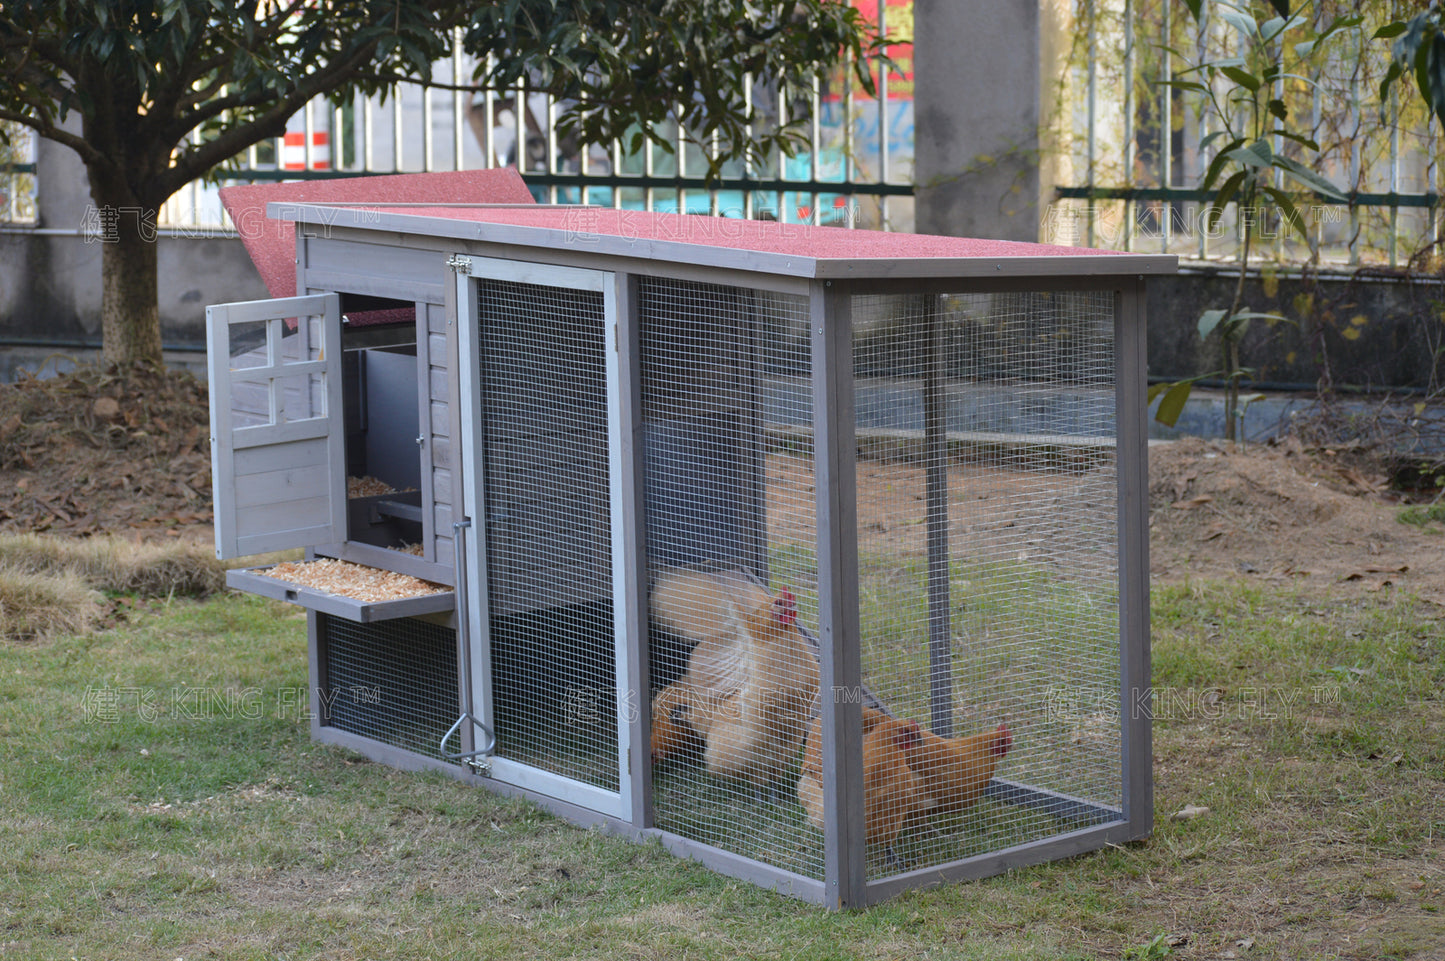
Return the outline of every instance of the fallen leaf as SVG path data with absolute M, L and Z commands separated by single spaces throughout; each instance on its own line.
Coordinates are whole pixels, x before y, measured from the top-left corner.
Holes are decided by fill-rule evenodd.
M 1176 501 L 1172 506 L 1178 509 L 1190 509 L 1204 505 L 1212 502 L 1214 498 L 1209 495 L 1202 495 L 1186 500 Z
M 1197 478 L 1197 473 L 1188 473 L 1176 479 L 1173 485 L 1173 491 L 1176 501 L 1182 501 L 1185 497 L 1190 483 Z
M 1196 819 L 1210 813 L 1210 808 L 1206 806 L 1196 806 L 1188 803 L 1185 807 L 1171 815 L 1170 821 L 1183 821 Z
M 98 419 L 105 421 L 112 421 L 120 415 L 120 405 L 114 398 L 103 396 L 96 399 L 91 406 L 91 413 Z

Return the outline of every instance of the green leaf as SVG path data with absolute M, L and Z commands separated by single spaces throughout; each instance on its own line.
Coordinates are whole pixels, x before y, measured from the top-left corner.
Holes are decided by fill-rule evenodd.
M 1202 0 L 1183 0 L 1184 4 L 1196 21 L 1200 20 L 1201 12 Z
M 1286 175 L 1319 194 L 1338 203 L 1348 203 L 1348 197 L 1330 181 L 1294 160 L 1283 156 L 1275 156 L 1273 166 L 1284 171 Z
M 1257 22 L 1250 16 L 1241 10 L 1222 4 L 1219 13 L 1221 18 L 1243 34 L 1246 40 L 1255 38 L 1258 34 Z
M 1250 167 L 1268 167 L 1275 163 L 1276 159 L 1269 142 L 1262 138 L 1247 146 L 1228 151 L 1228 157 Z
M 1397 21 L 1385 25 L 1381 27 L 1373 34 L 1371 39 L 1392 39 L 1405 33 L 1407 29 L 1407 24 L 1402 21 Z
M 1282 100 L 1278 99 L 1272 99 L 1267 102 L 1266 106 L 1269 113 L 1276 117 L 1282 122 L 1288 120 L 1288 111 L 1286 106 Z
M 1202 313 L 1197 323 L 1197 328 L 1201 339 L 1206 339 L 1226 317 L 1228 313 L 1225 309 L 1212 309 Z
M 1192 392 L 1193 380 L 1185 380 L 1165 385 L 1154 385 L 1165 389 L 1154 415 L 1155 420 L 1170 427 L 1175 426 Z M 1151 400 L 1157 393 L 1154 388 L 1150 388 Z
M 1165 81 L 1155 81 L 1156 85 L 1170 87 L 1175 89 L 1186 90 L 1203 94 L 1207 96 L 1210 92 L 1209 88 L 1201 83 L 1193 81 L 1187 81 L 1176 79 Z
M 1227 66 L 1220 69 L 1222 73 L 1237 84 L 1254 93 L 1258 91 L 1262 85 L 1262 81 L 1250 73 L 1238 67 Z
M 1307 225 L 1290 197 L 1282 191 L 1272 186 L 1266 185 L 1261 188 L 1274 202 L 1280 209 L 1283 217 L 1300 235 L 1308 245 L 1310 242 Z
M 1225 207 L 1234 197 L 1241 185 L 1249 175 L 1249 170 L 1240 170 L 1227 179 L 1221 186 L 1213 201 L 1206 211 L 1206 230 L 1213 231 Z
M 1270 5 L 1282 18 L 1290 18 L 1289 0 L 1270 0 Z
M 1298 134 L 1282 129 L 1277 129 L 1270 131 L 1271 135 L 1277 135 L 1288 139 L 1301 145 L 1312 151 L 1317 152 L 1321 150 L 1320 146 L 1316 141 Z
M 1215 181 L 1230 159 L 1229 154 L 1231 153 L 1245 142 L 1242 138 L 1237 138 L 1224 146 L 1211 162 L 1201 183 L 1201 189 L 1208 190 L 1212 188 Z

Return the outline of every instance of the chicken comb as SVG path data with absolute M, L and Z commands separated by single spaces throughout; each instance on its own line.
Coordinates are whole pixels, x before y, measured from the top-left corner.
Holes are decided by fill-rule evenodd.
M 781 625 L 790 627 L 796 624 L 797 616 L 796 596 L 788 588 L 783 588 L 773 602 L 774 614 Z

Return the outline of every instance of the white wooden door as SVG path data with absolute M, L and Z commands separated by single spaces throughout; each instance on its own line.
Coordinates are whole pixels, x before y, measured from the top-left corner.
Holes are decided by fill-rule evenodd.
M 286 549 L 336 543 L 345 539 L 345 478 L 339 298 L 336 293 L 210 306 L 207 310 L 213 489 L 217 557 L 224 559 Z

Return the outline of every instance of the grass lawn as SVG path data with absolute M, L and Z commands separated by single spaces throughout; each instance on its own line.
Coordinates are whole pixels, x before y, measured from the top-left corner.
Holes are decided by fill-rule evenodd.
M 441 776 L 400 773 L 308 740 L 303 617 L 292 608 L 246 595 L 152 603 L 125 627 L 0 648 L 0 958 L 98 959 L 651 958 L 1152 958 L 1440 958 L 1445 936 L 1445 628 L 1440 609 L 1385 592 L 1360 600 L 1331 599 L 1233 583 L 1156 588 L 1154 600 L 1156 832 L 1150 840 L 983 881 L 910 894 L 865 912 L 836 915 L 713 874 L 662 852 L 585 831 Z M 1210 808 L 1202 817 L 1170 820 L 1186 804 Z

